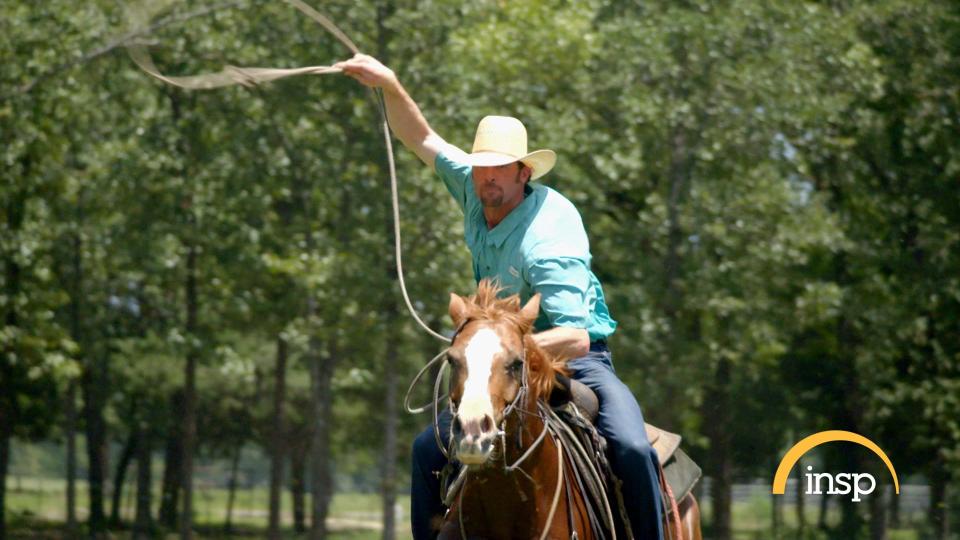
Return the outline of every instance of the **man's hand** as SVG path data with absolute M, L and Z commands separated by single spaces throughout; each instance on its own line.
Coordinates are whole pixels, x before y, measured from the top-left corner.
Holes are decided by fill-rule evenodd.
M 373 88 L 381 88 L 387 91 L 394 91 L 399 84 L 396 76 L 393 71 L 376 59 L 368 55 L 358 53 L 352 59 L 334 64 L 334 67 L 342 69 L 343 73 L 355 79 L 364 85 Z
M 540 347 L 557 357 L 569 359 L 578 358 L 584 356 L 589 352 L 590 342 L 589 334 L 585 329 L 565 327 L 555 327 L 532 335 L 534 339 Z
M 343 73 L 355 79 L 365 86 L 383 89 L 389 125 L 397 137 L 426 164 L 433 169 L 437 153 L 444 152 L 449 156 L 459 156 L 463 152 L 453 146 L 448 144 L 432 130 L 416 104 L 407 93 L 393 71 L 373 57 L 357 53 L 352 59 L 338 63 L 333 66 L 342 69 Z

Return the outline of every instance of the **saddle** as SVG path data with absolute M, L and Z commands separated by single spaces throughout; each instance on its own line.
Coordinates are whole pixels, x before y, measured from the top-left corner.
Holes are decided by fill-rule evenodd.
M 661 429 L 649 423 L 645 423 L 646 434 L 650 443 L 657 452 L 665 485 L 661 487 L 664 497 L 672 500 L 666 501 L 664 507 L 666 512 L 676 511 L 676 503 L 682 500 L 690 493 L 702 474 L 700 467 L 680 448 L 681 436 Z M 594 441 L 592 465 L 606 471 L 607 478 L 614 478 L 604 458 L 605 443 L 596 431 L 594 424 L 599 411 L 599 400 L 591 389 L 578 381 L 558 375 L 559 388 L 550 396 L 550 405 L 563 422 L 583 430 L 592 431 L 591 436 L 586 438 Z M 613 481 L 613 486 L 618 488 L 618 481 Z M 578 463 L 582 468 L 586 463 Z

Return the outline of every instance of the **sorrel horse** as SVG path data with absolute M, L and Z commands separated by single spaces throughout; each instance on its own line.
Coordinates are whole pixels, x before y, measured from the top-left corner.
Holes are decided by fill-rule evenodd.
M 497 298 L 498 288 L 484 280 L 473 297 L 464 298 L 452 293 L 448 310 L 457 330 L 446 358 L 451 369 L 449 401 L 453 416 L 449 456 L 465 466 L 462 482 L 451 490 L 450 507 L 440 531 L 440 539 L 592 539 L 602 537 L 594 529 L 585 496 L 572 480 L 577 474 L 553 430 L 546 427 L 550 417 L 546 402 L 557 383 L 556 374 L 566 374 L 564 363 L 551 357 L 532 340 L 532 326 L 539 312 L 539 295 L 535 295 L 521 308 L 519 297 Z M 690 493 L 679 504 L 679 516 L 666 517 L 665 537 L 674 540 L 700 540 L 699 511 Z

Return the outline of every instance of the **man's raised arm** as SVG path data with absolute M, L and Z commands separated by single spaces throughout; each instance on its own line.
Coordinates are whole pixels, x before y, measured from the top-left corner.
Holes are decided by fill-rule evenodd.
M 389 124 L 394 133 L 408 149 L 412 151 L 433 170 L 437 154 L 443 152 L 455 158 L 457 154 L 462 154 L 461 150 L 447 143 L 431 128 L 418 107 L 399 81 L 394 72 L 373 57 L 357 53 L 352 59 L 338 63 L 334 66 L 342 69 L 345 74 L 352 77 L 368 87 L 382 88 Z

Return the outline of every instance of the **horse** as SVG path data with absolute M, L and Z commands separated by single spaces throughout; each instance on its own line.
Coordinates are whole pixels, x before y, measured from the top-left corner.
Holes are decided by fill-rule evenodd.
M 589 510 L 587 497 L 577 486 L 583 485 L 570 457 L 555 429 L 549 429 L 551 415 L 548 400 L 558 386 L 558 375 L 568 376 L 564 360 L 550 356 L 532 337 L 533 324 L 539 313 L 540 295 L 534 295 L 521 307 L 518 295 L 498 298 L 499 288 L 484 279 L 473 296 L 466 298 L 451 293 L 449 313 L 456 330 L 445 359 L 450 368 L 449 406 L 452 414 L 448 457 L 464 466 L 448 495 L 450 508 L 442 522 L 438 539 L 549 539 L 574 538 L 588 540 L 614 536 L 612 501 L 607 507 L 606 534 L 598 530 L 596 513 Z M 699 509 L 690 492 L 664 516 L 665 537 L 674 540 L 700 540 Z

